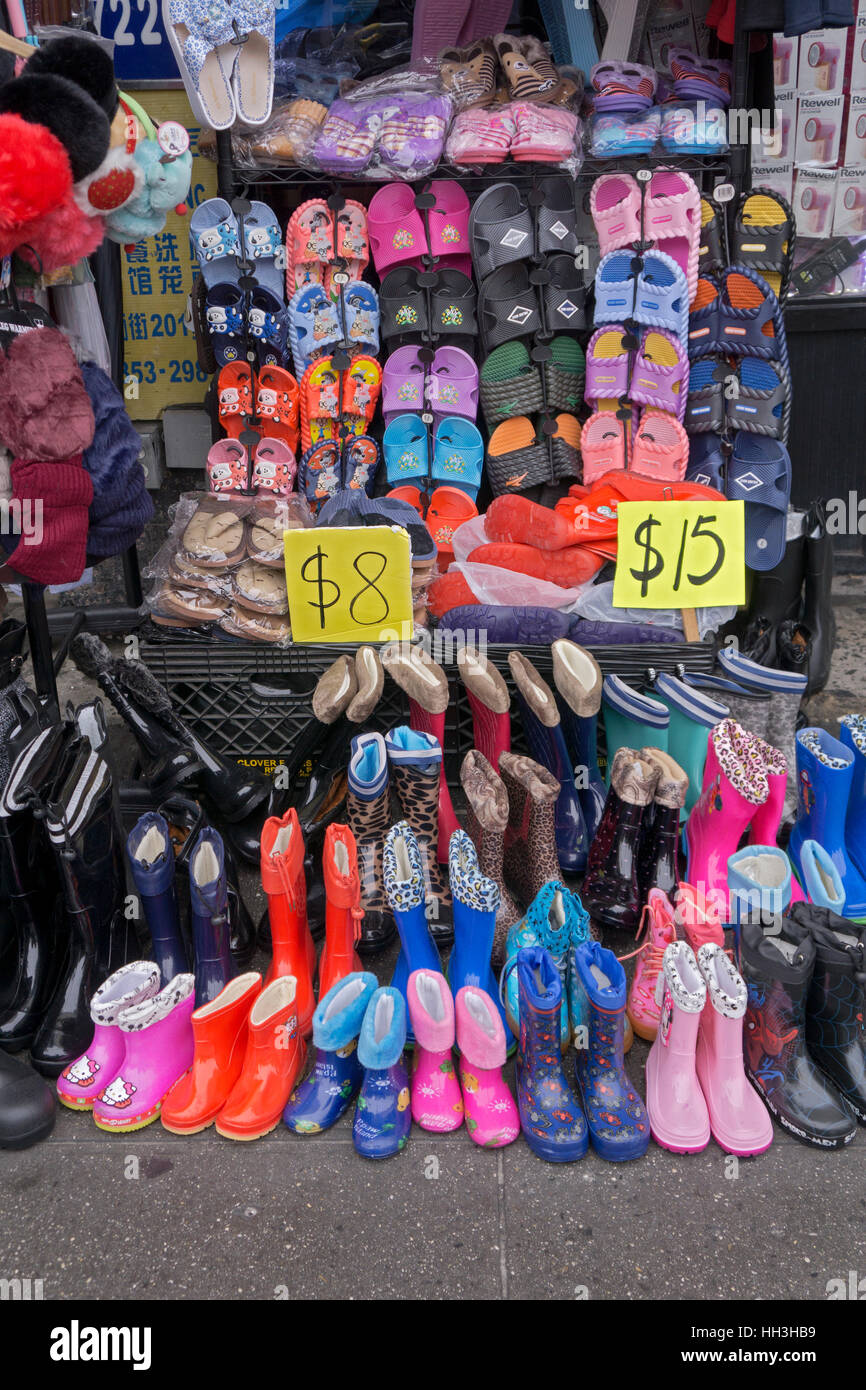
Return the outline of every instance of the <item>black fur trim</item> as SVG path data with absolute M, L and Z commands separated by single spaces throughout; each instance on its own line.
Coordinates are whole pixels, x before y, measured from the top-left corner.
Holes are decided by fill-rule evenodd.
M 92 38 L 71 34 L 51 40 L 35 50 L 27 65 L 26 71 L 28 75 L 51 73 L 68 79 L 85 90 L 102 109 L 110 122 L 116 112 L 119 100 L 111 55 Z
M 44 126 L 62 143 L 68 154 L 74 182 L 78 182 L 99 167 L 108 152 L 110 141 L 110 128 L 108 119 L 104 112 L 82 88 L 65 78 L 51 74 L 29 76 L 25 73 L 0 88 L 0 113 L 15 113 L 28 122 Z

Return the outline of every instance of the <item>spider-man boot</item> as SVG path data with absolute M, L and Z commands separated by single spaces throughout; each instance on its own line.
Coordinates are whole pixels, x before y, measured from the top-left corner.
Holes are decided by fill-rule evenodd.
M 611 1161 L 625 1161 L 643 1156 L 651 1138 L 646 1110 L 624 1069 L 624 1049 L 626 982 L 624 969 L 614 954 L 594 941 L 579 946 L 575 953 L 575 966 L 581 989 L 586 996 L 589 1022 L 586 1038 L 579 1034 L 576 1040 L 576 1080 L 586 1113 L 592 1146 L 601 1157 Z
M 530 947 L 519 950 L 516 963 L 520 1000 L 520 1031 L 515 1076 L 521 1126 L 528 1145 L 536 1155 L 550 1162 L 573 1162 L 584 1156 L 588 1146 L 588 1129 L 581 1105 L 570 1088 L 563 1069 L 559 1043 L 559 1021 L 562 999 L 562 986 L 556 966 L 546 949 Z
M 866 926 L 850 922 L 827 908 L 799 902 L 792 908 L 790 925 L 792 933 L 798 928 L 812 936 L 816 949 L 816 961 L 808 996 L 806 1014 L 806 1042 L 812 1058 L 840 1093 L 861 1124 L 866 1124 L 866 1044 L 863 1021 L 866 1004 Z

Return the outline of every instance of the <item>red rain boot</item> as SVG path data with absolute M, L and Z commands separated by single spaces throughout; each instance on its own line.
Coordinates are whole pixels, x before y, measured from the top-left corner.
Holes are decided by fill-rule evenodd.
M 473 747 L 483 754 L 493 769 L 498 767 L 500 753 L 510 751 L 511 741 L 510 694 L 504 678 L 493 664 L 477 651 L 465 648 L 458 653 L 457 662 L 460 676 L 466 689 L 473 718 Z
M 293 807 L 282 818 L 270 817 L 263 826 L 261 842 L 261 866 L 263 890 L 267 896 L 273 951 L 272 959 L 265 982 L 265 988 L 280 977 L 293 976 L 297 979 L 296 1008 L 300 1033 L 306 1037 L 311 1033 L 315 1003 L 313 984 L 316 962 L 316 952 L 307 921 L 304 864 L 305 849 L 297 813 Z
M 363 971 L 363 967 L 356 950 L 356 943 L 360 938 L 363 915 L 356 843 L 350 827 L 332 823 L 325 832 L 323 855 L 323 874 L 326 902 L 326 923 L 325 942 L 319 965 L 319 998 L 324 998 L 333 985 L 350 974 Z

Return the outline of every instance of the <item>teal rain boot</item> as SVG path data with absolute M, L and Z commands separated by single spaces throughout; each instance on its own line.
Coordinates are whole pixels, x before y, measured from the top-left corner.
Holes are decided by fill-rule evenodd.
M 669 742 L 670 712 L 664 703 L 636 690 L 616 675 L 605 677 L 603 688 L 602 711 L 606 737 L 607 755 L 605 778 L 608 787 L 614 756 L 619 748 L 637 748 L 648 746 L 668 751 Z
M 310 1075 L 292 1092 L 282 1117 L 288 1128 L 299 1134 L 319 1133 L 330 1128 L 346 1111 L 359 1090 L 363 1077 L 363 1070 L 357 1055 L 357 1043 L 368 1004 L 379 986 L 376 976 L 369 972 L 357 972 L 340 979 L 319 1002 L 313 1017 L 314 1062 Z
M 680 822 L 684 823 L 701 792 L 710 729 L 729 715 L 728 707 L 673 676 L 663 672 L 657 675 L 652 686 L 652 694 L 669 709 L 670 717 L 668 751 L 689 777 L 685 803 L 680 812 Z

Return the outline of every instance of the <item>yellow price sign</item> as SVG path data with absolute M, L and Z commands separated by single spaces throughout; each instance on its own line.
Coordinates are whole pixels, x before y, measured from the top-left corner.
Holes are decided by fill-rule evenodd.
M 621 502 L 618 507 L 617 557 L 613 596 L 614 607 L 643 608 L 693 608 L 744 603 L 745 597 L 744 503 L 740 501 L 697 501 Z
M 295 643 L 381 641 L 412 638 L 411 552 L 408 533 L 400 527 L 375 527 L 328 527 L 286 531 L 284 541 L 285 566 L 292 638 Z

